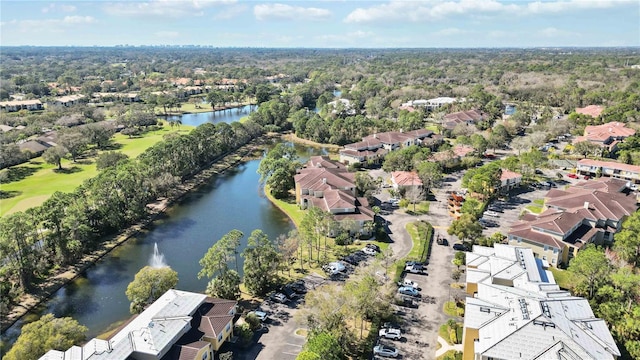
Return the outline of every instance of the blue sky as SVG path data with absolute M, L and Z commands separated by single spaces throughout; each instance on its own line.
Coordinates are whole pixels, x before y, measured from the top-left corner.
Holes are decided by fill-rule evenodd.
M 549 0 L 527 1 L 469 0 L 386 0 L 376 1 L 336 0 L 292 1 L 196 0 L 102 1 L 23 1 L 1 0 L 0 5 L 0 45 L 110 46 L 123 44 L 136 45 L 211 45 L 219 47 L 326 47 L 330 48 L 361 47 L 368 48 L 423 47 L 431 48 L 454 47 L 635 46 L 640 46 L 640 0 Z

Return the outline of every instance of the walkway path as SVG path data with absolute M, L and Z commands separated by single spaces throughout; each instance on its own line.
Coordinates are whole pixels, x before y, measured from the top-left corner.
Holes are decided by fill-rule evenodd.
M 444 354 L 448 351 L 453 350 L 462 352 L 463 350 L 463 344 L 449 345 L 442 337 L 438 336 L 437 340 L 438 342 L 441 346 L 441 348 L 436 351 L 436 358 L 443 355 Z

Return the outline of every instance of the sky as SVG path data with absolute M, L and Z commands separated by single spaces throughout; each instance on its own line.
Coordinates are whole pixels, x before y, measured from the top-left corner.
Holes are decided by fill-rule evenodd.
M 510 1 L 488 0 L 388 0 L 370 1 L 348 0 L 270 1 L 221 0 L 65 1 L 1 0 L 0 5 L 0 45 L 70 46 L 161 45 L 203 45 L 219 47 L 336 48 L 406 48 L 603 47 L 640 46 L 640 0 L 524 0 Z

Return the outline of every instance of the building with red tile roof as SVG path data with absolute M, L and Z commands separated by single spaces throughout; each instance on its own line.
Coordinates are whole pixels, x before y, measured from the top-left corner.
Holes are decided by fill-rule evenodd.
M 526 246 L 532 249 L 536 256 L 556 267 L 562 264 L 567 265 L 569 261 L 581 248 L 590 243 L 603 244 L 611 244 L 613 240 L 613 235 L 621 229 L 622 222 L 630 215 L 638 209 L 636 198 L 627 188 L 627 181 L 611 178 L 602 178 L 586 182 L 582 182 L 565 189 L 552 189 L 545 195 L 544 211 L 539 215 L 528 214 L 512 225 L 508 233 L 509 243 L 513 245 Z
M 473 125 L 481 121 L 485 118 L 485 114 L 478 110 L 470 110 L 466 111 L 455 112 L 445 115 L 442 124 L 445 129 L 452 130 L 458 125 L 462 124 Z
M 576 168 L 578 173 L 586 175 L 595 176 L 599 175 L 623 179 L 635 183 L 640 183 L 640 166 L 609 161 L 604 161 L 588 159 L 582 159 L 577 162 Z
M 364 137 L 362 141 L 345 145 L 340 151 L 340 162 L 351 164 L 364 164 L 368 162 L 379 163 L 389 151 L 393 151 L 405 147 L 413 145 L 422 145 L 432 147 L 442 142 L 442 137 L 433 133 L 432 131 L 425 129 L 419 129 L 405 132 L 403 131 L 395 131 L 379 133 L 374 134 Z
M 583 108 L 576 108 L 575 111 L 577 113 L 592 116 L 590 117 L 596 118 L 600 116 L 604 109 L 604 107 L 599 105 L 589 105 Z
M 304 168 L 300 169 L 294 178 L 295 186 L 296 201 L 301 208 L 306 209 L 312 207 L 317 207 L 332 214 L 334 219 L 343 226 L 350 226 L 349 232 L 358 233 L 364 236 L 371 235 L 366 228 L 365 224 L 374 220 L 374 214 L 366 198 L 358 196 L 355 181 L 355 173 L 348 172 L 344 164 L 330 160 L 327 156 L 315 156 L 310 159 Z M 338 235 L 333 229 L 328 235 L 333 236 Z
M 505 169 L 502 169 L 501 175 L 500 179 L 501 183 L 499 191 L 503 192 L 507 192 L 515 188 L 520 186 L 522 179 L 522 174 Z
M 588 141 L 608 149 L 609 152 L 613 152 L 617 149 L 617 145 L 626 138 L 635 135 L 636 131 L 633 129 L 626 127 L 626 123 L 616 122 L 611 122 L 600 125 L 590 126 L 586 126 L 583 136 L 574 137 L 573 144 L 584 141 Z
M 420 187 L 423 185 L 420 178 L 416 172 L 400 171 L 394 171 L 391 175 L 392 184 L 395 189 L 403 188 L 407 188 Z

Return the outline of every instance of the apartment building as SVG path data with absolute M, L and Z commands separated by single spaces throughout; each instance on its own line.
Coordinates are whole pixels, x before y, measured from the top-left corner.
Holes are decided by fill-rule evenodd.
M 552 267 L 566 266 L 570 260 L 581 248 L 590 243 L 601 244 L 611 244 L 613 240 L 613 235 L 618 232 L 624 219 L 638 209 L 637 200 L 634 194 L 629 190 L 625 181 L 612 178 L 601 178 L 576 184 L 565 189 L 552 189 L 546 195 L 542 214 L 537 215 L 528 214 L 512 225 L 508 233 L 509 244 L 519 246 L 525 246 L 531 249 L 536 257 Z
M 233 327 L 236 314 L 237 301 L 213 298 L 202 294 L 170 289 L 140 314 L 133 318 L 119 331 L 108 340 L 92 339 L 83 346 L 74 346 L 65 351 L 50 350 L 39 360 L 65 360 L 106 359 L 117 360 L 134 359 L 138 360 L 159 359 L 204 360 L 213 359 L 213 353 L 219 349 L 223 343 L 233 335 Z
M 345 145 L 339 152 L 339 161 L 346 164 L 365 164 L 369 162 L 380 163 L 388 152 L 413 145 L 420 145 L 432 147 L 438 145 L 443 141 L 441 136 L 435 135 L 432 131 L 424 129 L 420 129 L 405 132 L 403 131 L 397 131 L 378 133 L 366 137 L 360 142 Z
M 640 183 L 640 166 L 620 163 L 609 161 L 605 161 L 586 159 L 582 159 L 577 162 L 576 170 L 579 174 L 588 175 L 594 177 L 598 175 L 622 179 L 636 183 Z
M 604 320 L 596 318 L 587 300 L 560 289 L 551 273 L 529 248 L 499 244 L 492 247 L 475 246 L 466 256 L 467 272 L 466 278 L 467 286 L 463 336 L 463 360 L 514 359 L 591 359 L 595 360 L 616 359 L 621 354 Z
M 358 196 L 355 180 L 355 173 L 348 172 L 347 167 L 339 162 L 335 162 L 324 156 L 312 156 L 304 168 L 300 169 L 294 178 L 296 199 L 297 204 L 303 209 L 317 207 L 332 214 L 337 223 L 343 228 L 347 228 L 352 233 L 358 233 L 364 236 L 370 236 L 370 228 L 366 224 L 374 221 L 374 214 L 368 202 L 367 198 Z M 332 229 L 328 235 L 333 236 L 337 235 L 337 229 Z

